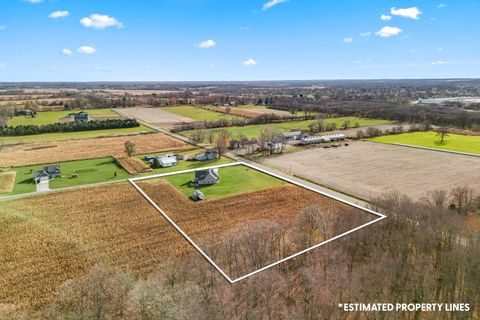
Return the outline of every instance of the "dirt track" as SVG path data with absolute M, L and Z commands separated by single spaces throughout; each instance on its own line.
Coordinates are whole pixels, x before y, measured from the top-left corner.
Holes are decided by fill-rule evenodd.
M 305 178 L 323 185 L 367 200 L 390 191 L 398 191 L 416 199 L 422 198 L 426 192 L 438 189 L 450 190 L 455 187 L 466 185 L 480 191 L 480 159 L 472 157 L 448 154 L 431 151 L 419 150 L 390 145 L 368 142 L 355 142 L 346 147 L 325 149 L 318 147 L 284 155 L 263 159 L 262 163 Z

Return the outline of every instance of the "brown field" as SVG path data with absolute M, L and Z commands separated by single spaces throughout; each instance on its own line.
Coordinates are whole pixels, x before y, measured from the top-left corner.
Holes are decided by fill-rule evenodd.
M 149 274 L 160 264 L 170 259 L 188 254 L 198 254 L 133 187 L 125 182 L 106 186 L 66 191 L 6 202 L 0 208 L 0 253 L 0 302 L 8 304 L 13 304 L 28 308 L 36 308 L 45 304 L 53 297 L 56 287 L 66 280 L 83 276 L 95 263 L 119 269 L 128 268 L 141 275 Z M 241 225 L 259 219 L 267 219 L 288 225 L 302 207 L 313 202 L 345 209 L 342 204 L 294 186 L 287 186 L 219 200 L 194 203 L 186 199 L 172 185 L 143 183 L 143 187 L 161 204 L 195 241 L 230 233 Z M 371 216 L 350 207 L 341 212 L 342 218 L 350 224 L 368 221 Z
M 265 158 L 260 162 L 305 178 L 320 184 L 367 200 L 387 192 L 397 191 L 418 200 L 429 191 L 443 189 L 448 191 L 457 186 L 468 186 L 474 189 L 480 190 L 480 158 L 407 148 L 391 145 L 368 142 L 355 142 L 346 147 L 325 149 L 321 147 L 311 148 L 297 152 L 269 158 Z
M 177 150 L 185 147 L 185 143 L 181 141 L 159 133 L 126 136 L 110 137 L 92 139 L 76 140 L 26 144 L 22 145 L 7 146 L 1 147 L 0 158 L 0 167 L 4 167 L 23 166 L 36 164 L 51 163 L 74 160 L 97 158 L 107 156 L 125 156 L 124 147 L 125 141 L 132 141 L 136 146 L 136 153 L 141 154 L 164 151 Z
M 272 109 L 262 108 L 256 108 L 242 109 L 241 106 L 239 107 L 230 107 L 230 113 L 228 114 L 234 115 L 241 116 L 249 118 L 254 118 L 264 114 L 273 114 L 281 116 L 292 116 L 289 112 L 285 111 Z M 217 110 L 224 113 L 226 112 L 226 107 L 218 107 Z
M 5 193 L 14 191 L 13 190 L 14 184 L 15 182 L 16 172 L 0 172 L 0 193 Z
M 287 185 L 215 200 L 196 202 L 191 201 L 170 184 L 165 182 L 156 184 L 150 183 L 141 183 L 140 186 L 169 216 L 183 230 L 197 243 L 201 243 L 207 234 L 209 239 L 218 240 L 224 238 L 226 234 L 231 234 L 253 221 L 266 221 L 278 223 L 287 230 L 291 229 L 293 220 L 303 208 L 314 205 L 320 205 L 334 209 L 340 217 L 341 222 L 335 230 L 335 234 L 342 233 L 374 219 L 373 215 L 300 187 L 292 185 Z M 230 270 L 232 276 L 240 276 L 257 269 L 249 265 L 243 270 Z M 286 256 L 278 256 L 271 263 Z M 222 267 L 222 261 L 216 262 Z M 224 270 L 229 269 L 223 265 Z M 298 248 L 299 251 L 306 248 Z
M 141 173 L 150 171 L 152 170 L 150 167 L 140 160 L 136 158 L 122 157 L 118 157 L 114 159 L 118 165 L 125 169 L 128 173 L 133 174 Z
M 116 109 L 114 110 L 122 115 L 131 118 L 135 118 L 145 122 L 157 125 L 169 125 L 171 126 L 177 123 L 186 122 L 192 122 L 193 120 L 188 118 L 177 115 L 161 109 L 160 108 L 133 107 L 135 108 Z
M 128 184 L 116 184 L 107 186 L 57 193 L 1 203 L 0 213 L 0 299 L 1 303 L 10 303 L 29 308 L 41 306 L 52 298 L 56 287 L 67 280 L 84 275 L 94 264 L 99 263 L 112 267 L 129 268 L 142 275 L 152 272 L 155 266 L 165 261 L 166 257 L 179 256 L 193 251 L 178 233 Z

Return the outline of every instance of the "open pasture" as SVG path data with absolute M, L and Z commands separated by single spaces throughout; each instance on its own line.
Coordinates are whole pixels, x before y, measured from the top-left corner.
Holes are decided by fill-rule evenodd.
M 443 143 L 437 133 L 433 132 L 415 132 L 413 133 L 408 133 L 396 135 L 391 135 L 378 137 L 369 139 L 369 140 L 379 142 L 391 144 L 403 144 L 438 149 L 443 150 L 460 152 L 476 154 L 480 154 L 480 136 L 471 136 L 455 134 L 449 134 L 445 137 Z
M 193 120 L 187 117 L 183 116 L 164 110 L 166 108 L 158 108 L 136 107 L 131 108 L 117 109 L 116 110 L 118 113 L 129 118 L 133 118 L 149 123 L 162 126 L 171 126 L 174 124 L 184 122 L 192 122 Z
M 480 158 L 421 150 L 364 141 L 352 143 L 348 147 L 324 149 L 320 146 L 306 149 L 293 153 L 262 159 L 262 163 L 294 174 L 339 191 L 368 200 L 388 192 L 397 191 L 418 200 L 429 191 L 440 189 L 450 190 L 458 186 L 468 186 L 474 189 L 480 189 Z
M 74 120 L 68 118 L 68 114 L 83 111 L 87 112 L 93 119 L 103 120 L 106 119 L 113 119 L 121 117 L 116 113 L 110 109 L 87 109 L 85 110 L 79 110 L 57 111 L 47 111 L 37 112 L 36 117 L 22 116 L 13 117 L 8 123 L 9 126 L 30 125 L 42 125 L 51 124 L 59 122 L 69 122 Z

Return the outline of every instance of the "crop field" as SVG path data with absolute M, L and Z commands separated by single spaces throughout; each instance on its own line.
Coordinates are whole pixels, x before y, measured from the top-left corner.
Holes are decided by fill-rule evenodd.
M 0 172 L 0 194 L 3 193 L 7 193 L 12 192 L 14 187 L 15 183 L 16 172 Z
M 468 186 L 474 189 L 480 188 L 480 158 L 414 149 L 385 144 L 362 141 L 352 143 L 347 147 L 327 149 L 320 147 L 306 149 L 293 153 L 262 159 L 262 163 L 294 174 L 328 187 L 368 200 L 388 192 L 398 191 L 415 199 L 423 197 L 427 192 L 440 189 L 450 190 L 458 186 Z
M 50 181 L 49 185 L 50 189 L 55 189 L 96 183 L 113 181 L 130 177 L 127 171 L 118 166 L 114 159 L 110 157 L 103 158 L 63 162 L 59 164 L 62 172 L 62 177 L 56 178 Z M 16 175 L 15 184 L 11 195 L 33 192 L 37 189 L 33 180 L 33 174 L 39 170 L 43 169 L 44 165 L 37 165 L 15 168 Z
M 316 120 L 305 120 L 301 121 L 295 121 L 257 125 L 249 125 L 241 127 L 231 127 L 219 129 L 210 129 L 214 132 L 224 129 L 228 130 L 231 133 L 232 137 L 238 137 L 241 133 L 249 138 L 258 137 L 262 129 L 267 128 L 275 128 L 279 132 L 285 132 L 293 130 L 302 130 L 309 131 L 309 124 L 316 122 Z M 371 119 L 352 117 L 339 117 L 337 118 L 332 118 L 326 119 L 326 123 L 335 123 L 339 129 L 345 121 L 349 121 L 352 127 L 357 121 L 360 126 L 367 126 L 387 124 L 392 122 L 387 120 Z M 193 132 L 192 130 L 186 131 L 180 133 L 185 136 L 190 136 Z
M 170 126 L 177 123 L 186 122 L 192 122 L 193 120 L 184 116 L 181 116 L 174 113 L 163 110 L 166 108 L 157 108 L 137 107 L 132 108 L 116 109 L 116 112 L 124 116 L 131 118 L 135 118 L 145 122 L 162 126 L 165 125 Z
M 95 263 L 118 269 L 127 268 L 141 275 L 149 274 L 159 265 L 184 255 L 199 255 L 132 186 L 124 182 L 110 185 L 48 194 L 15 201 L 3 202 L 0 208 L 0 249 L 2 253 L 0 267 L 0 301 L 31 309 L 44 305 L 54 296 L 55 288 L 67 280 L 83 276 Z M 337 210 L 340 219 L 349 223 L 338 227 L 339 232 L 355 223 L 363 223 L 372 218 L 363 213 L 324 197 L 293 186 L 283 186 L 218 200 L 195 203 L 186 198 L 170 184 L 145 183 L 143 187 L 170 212 L 193 238 L 200 241 L 229 234 L 249 222 L 270 220 L 289 227 L 296 214 L 304 207 L 313 203 Z
M 144 162 L 136 158 L 132 157 L 131 158 L 127 157 L 117 157 L 119 158 L 115 158 L 115 160 L 119 166 L 120 166 L 124 169 L 130 174 L 135 174 L 139 173 L 148 172 L 152 170 L 149 165 L 148 165 Z
M 163 178 L 179 189 L 188 199 L 192 195 L 194 190 L 197 189 L 201 190 L 204 194 L 207 200 L 213 200 L 225 197 L 269 188 L 284 185 L 283 181 L 253 169 L 242 165 L 220 168 L 219 169 L 220 180 L 216 185 L 192 187 L 190 182 L 194 177 L 194 173 L 188 173 L 169 176 Z
M 160 109 L 174 114 L 179 116 L 188 118 L 197 121 L 215 121 L 223 119 L 231 119 L 236 116 L 233 116 L 218 112 L 210 111 L 204 109 L 191 106 L 174 106 L 170 107 L 163 107 Z
M 434 132 L 415 132 L 413 133 L 408 133 L 396 135 L 383 136 L 369 139 L 369 140 L 379 142 L 393 144 L 397 143 L 438 149 L 452 151 L 462 152 L 476 154 L 480 154 L 480 136 L 471 136 L 455 134 L 450 134 L 445 138 L 443 144 L 440 140 L 440 137 Z
M 307 244 L 291 244 L 294 238 L 303 232 L 301 228 L 295 229 L 295 220 L 302 210 L 313 206 L 319 208 L 325 213 L 330 212 L 332 219 L 323 221 L 330 229 L 329 234 L 318 232 L 313 241 L 319 243 L 333 236 L 347 231 L 357 226 L 373 220 L 373 216 L 361 210 L 353 208 L 321 195 L 298 186 L 287 184 L 280 184 L 272 185 L 268 188 L 213 200 L 195 202 L 190 200 L 178 189 L 166 181 L 154 182 L 140 182 L 141 189 L 152 198 L 181 229 L 194 241 L 207 251 L 211 250 L 212 241 L 215 253 L 213 259 L 231 277 L 235 278 L 269 264 L 308 247 Z M 241 236 L 247 228 L 257 228 L 260 233 L 267 236 L 280 230 L 284 233 L 284 240 L 281 245 L 274 241 L 268 244 L 269 250 L 256 261 L 250 261 L 251 257 L 245 257 L 239 261 L 233 262 L 233 256 L 242 257 L 248 250 L 243 244 L 228 242 L 230 245 L 223 246 L 226 240 L 233 236 Z M 249 245 L 261 247 L 266 244 L 257 239 L 247 237 Z M 234 250 L 229 252 L 225 250 Z
M 48 111 L 38 112 L 35 118 L 22 116 L 15 117 L 8 122 L 8 126 L 31 125 L 40 125 L 51 124 L 59 122 L 72 121 L 66 118 L 71 113 L 83 111 L 88 112 L 88 114 L 94 118 L 104 119 L 119 118 L 119 115 L 110 109 L 88 109 L 84 110 L 80 110 L 58 111 Z
M 143 133 L 154 132 L 154 130 L 141 124 L 139 127 L 127 128 L 112 129 L 100 130 L 84 131 L 60 133 L 50 133 L 33 135 L 19 136 L 0 136 L 0 145 L 9 145 L 33 143 L 41 142 L 58 141 L 95 138 L 104 137 L 110 137 Z
M 0 262 L 0 302 L 18 304 L 23 307 L 34 308 L 43 305 L 53 297 L 56 287 L 65 281 L 82 276 L 95 264 L 100 263 L 109 267 L 128 268 L 140 274 L 149 274 L 158 264 L 163 263 L 169 258 L 194 252 L 178 233 L 127 183 L 99 187 L 67 191 L 1 203 L 0 208 Z
M 0 167 L 14 167 L 38 164 L 60 162 L 74 160 L 88 159 L 109 156 L 125 156 L 124 145 L 125 141 L 131 141 L 136 145 L 136 154 L 144 154 L 148 153 L 184 149 L 185 143 L 181 141 L 160 133 L 153 133 L 128 136 L 110 137 L 94 139 L 89 139 L 66 141 L 60 141 L 9 146 L 1 147 L 0 158 Z

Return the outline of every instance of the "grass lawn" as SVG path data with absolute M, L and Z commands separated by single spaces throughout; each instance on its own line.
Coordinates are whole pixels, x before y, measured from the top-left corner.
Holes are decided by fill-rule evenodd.
M 199 121 L 215 121 L 223 119 L 231 119 L 236 117 L 219 112 L 215 112 L 191 106 L 174 106 L 172 107 L 162 107 L 161 110 L 167 111 L 183 117 L 184 117 Z
M 85 160 L 63 162 L 59 164 L 62 172 L 62 177 L 54 179 L 50 181 L 50 188 L 53 189 L 76 186 L 101 182 L 112 181 L 127 178 L 131 176 L 123 169 L 117 166 L 112 157 Z M 4 195 L 10 195 L 35 192 L 36 188 L 33 178 L 34 173 L 42 169 L 46 165 L 37 165 L 15 168 L 10 171 L 16 171 L 15 187 L 12 192 Z M 78 178 L 72 178 L 73 171 L 78 174 Z M 118 175 L 114 178 L 114 172 Z
M 8 126 L 31 125 L 41 125 L 57 123 L 59 119 L 64 117 L 73 112 L 85 111 L 89 113 L 89 115 L 95 117 L 95 116 L 108 118 L 110 116 L 113 118 L 119 118 L 118 114 L 110 109 L 88 109 L 86 110 L 80 110 L 58 111 L 49 111 L 37 112 L 37 116 L 35 118 L 27 117 L 23 116 L 15 117 L 8 122 Z
M 450 134 L 445 139 L 443 143 L 440 142 L 440 137 L 434 132 L 415 132 L 413 133 L 408 133 L 396 135 L 391 135 L 378 137 L 369 139 L 369 140 L 379 142 L 391 144 L 397 143 L 431 148 L 454 151 L 476 154 L 480 154 L 480 136 L 470 136 L 454 134 Z
M 61 133 L 48 133 L 35 135 L 17 136 L 0 136 L 0 144 L 7 145 L 14 144 L 18 144 L 40 142 L 57 141 L 64 140 L 83 139 L 115 136 L 119 135 L 136 134 L 142 132 L 153 132 L 154 130 L 142 125 L 138 126 L 140 127 L 128 128 L 112 129 L 102 130 L 84 131 Z
M 304 120 L 302 121 L 296 121 L 277 123 L 257 125 L 251 125 L 240 127 L 232 127 L 217 129 L 210 129 L 216 131 L 223 129 L 227 129 L 231 133 L 233 138 L 238 137 L 240 133 L 244 134 L 249 138 L 257 137 L 260 133 L 263 128 L 270 127 L 274 127 L 280 132 L 285 132 L 293 130 L 302 130 L 309 131 L 308 125 L 316 121 L 317 120 Z M 345 121 L 349 120 L 352 127 L 357 121 L 360 126 L 368 126 L 375 125 L 393 123 L 387 120 L 374 119 L 370 119 L 355 117 L 339 117 L 337 118 L 331 118 L 326 120 L 327 123 L 335 123 L 339 129 Z M 190 136 L 193 131 L 191 130 L 180 133 L 185 136 Z
M 168 181 L 181 191 L 185 196 L 190 197 L 195 189 L 201 190 L 204 194 L 206 200 L 212 200 L 243 193 L 256 191 L 282 185 L 286 182 L 268 175 L 243 165 L 238 165 L 230 167 L 219 168 L 220 181 L 214 185 L 209 186 L 191 187 L 190 182 L 194 177 L 194 173 L 189 173 L 170 176 L 163 178 Z
M 196 161 L 187 161 L 183 160 L 179 161 L 176 166 L 164 168 L 156 168 L 149 172 L 140 175 L 146 176 L 151 175 L 178 171 L 187 170 L 224 164 L 233 162 L 234 161 L 226 157 L 222 157 L 216 160 Z M 151 154 L 158 156 L 175 153 L 181 154 L 185 156 L 189 155 L 193 155 L 204 152 L 204 149 L 191 149 L 180 152 L 169 152 L 157 153 Z M 135 157 L 143 161 L 144 161 L 144 155 Z

